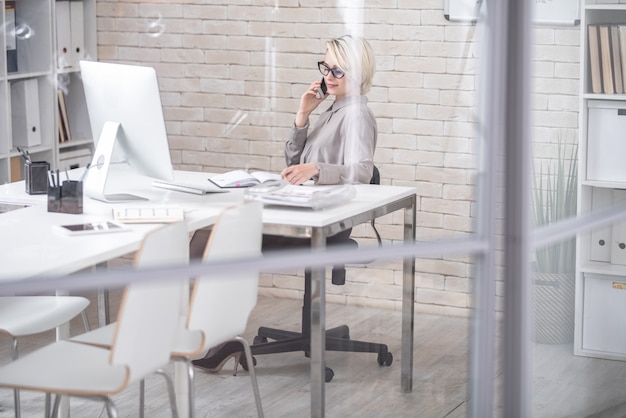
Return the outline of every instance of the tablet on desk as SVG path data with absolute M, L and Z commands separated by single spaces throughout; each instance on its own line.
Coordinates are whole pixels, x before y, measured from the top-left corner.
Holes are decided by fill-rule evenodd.
M 79 235 L 96 234 L 118 232 L 129 230 L 126 226 L 112 221 L 96 221 L 94 222 L 89 222 L 73 224 L 59 225 L 54 225 L 58 230 L 68 235 Z

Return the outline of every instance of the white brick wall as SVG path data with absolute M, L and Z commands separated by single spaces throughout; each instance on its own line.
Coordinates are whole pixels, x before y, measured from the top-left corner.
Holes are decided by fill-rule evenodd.
M 158 71 L 173 160 L 177 168 L 215 172 L 244 167 L 278 171 L 283 168 L 282 146 L 304 87 L 320 76 L 314 63 L 323 57 L 325 40 L 352 31 L 364 34 L 376 51 L 378 71 L 369 98 L 381 132 L 375 157 L 385 184 L 416 186 L 418 196 L 417 235 L 419 240 L 464 236 L 472 231 L 475 211 L 475 166 L 476 94 L 479 42 L 474 24 L 448 22 L 443 16 L 442 0 L 368 0 L 351 3 L 351 9 L 341 9 L 329 0 L 185 0 L 101 0 L 97 1 L 98 59 L 153 65 Z M 555 158 L 554 144 L 560 134 L 578 139 L 579 27 L 542 27 L 535 29 L 533 111 L 537 158 Z M 468 316 L 471 302 L 470 258 L 421 259 L 416 263 L 417 311 Z M 330 287 L 330 301 L 400 309 L 401 300 L 401 262 L 392 260 L 349 268 L 346 287 Z M 283 272 L 262 277 L 263 293 L 281 297 L 301 297 L 301 277 Z M 376 221 L 387 245 L 402 238 L 401 213 Z M 371 244 L 371 227 L 357 227 L 354 234 Z

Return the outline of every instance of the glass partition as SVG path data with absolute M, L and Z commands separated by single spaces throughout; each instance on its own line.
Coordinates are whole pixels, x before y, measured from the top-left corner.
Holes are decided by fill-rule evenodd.
M 626 287 L 622 258 L 623 169 L 619 157 L 623 94 L 622 17 L 626 9 L 620 3 L 543 1 L 530 4 L 455 1 L 435 2 L 309 2 L 281 1 L 168 3 L 123 0 L 85 4 L 83 20 L 96 23 L 83 34 L 90 50 L 87 59 L 154 67 L 157 71 L 172 162 L 177 172 L 192 172 L 204 179 L 236 170 L 282 173 L 284 181 L 316 183 L 310 188 L 352 184 L 356 192 L 345 196 L 347 210 L 266 206 L 264 258 L 220 261 L 209 267 L 200 263 L 213 221 L 201 211 L 223 209 L 230 200 L 243 200 L 241 191 L 205 196 L 187 214 L 192 246 L 191 273 L 243 269 L 251 263 L 261 269 L 257 304 L 242 335 L 251 343 L 266 416 L 508 416 L 513 413 L 534 417 L 621 416 L 625 400 L 619 390 L 626 347 L 621 327 L 622 292 Z M 211 371 L 196 366 L 196 413 L 220 416 L 247 416 L 256 414 L 245 369 L 230 377 L 237 356 L 231 353 Z M 86 283 L 87 271 L 61 278 L 62 290 L 89 295 L 92 324 L 105 322 L 106 295 L 114 321 L 123 284 L 140 278 L 131 270 L 133 251 L 109 261 L 109 268 Z M 81 144 L 89 143 L 89 122 L 83 105 L 81 73 L 56 74 L 68 93 L 70 124 Z M 311 341 L 270 353 L 259 346 L 288 336 L 277 331 L 303 332 Z M 153 406 L 168 401 L 157 379 L 146 383 L 157 395 L 146 403 L 156 416 L 169 415 L 169 409 Z M 34 293 L 24 281 L 0 286 L 3 293 Z M 135 399 L 127 395 L 115 399 L 121 409 L 132 410 Z M 348 348 L 348 339 L 381 344 L 364 349 Z M 101 405 L 78 402 L 88 416 L 99 413 Z M 369 185 L 373 165 L 380 171 L 379 185 Z M 35 395 L 23 395 L 35 409 L 44 401 Z M 328 95 L 315 98 L 323 77 Z M 3 389 L 0 399 L 10 403 L 12 392 Z M 611 50 L 601 49 L 604 29 Z M 47 340 L 34 336 L 32 349 Z M 83 332 L 76 320 L 70 334 Z M 46 292 L 56 286 L 40 284 Z M 603 83 L 612 80 L 613 92 Z

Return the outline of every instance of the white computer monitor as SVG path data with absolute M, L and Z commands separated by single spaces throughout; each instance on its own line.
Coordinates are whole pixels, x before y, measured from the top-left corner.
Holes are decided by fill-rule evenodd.
M 88 113 L 95 145 L 94 156 L 84 183 L 84 193 L 91 198 L 109 202 L 118 202 L 142 199 L 141 197 L 126 193 L 122 190 L 107 190 L 106 184 L 111 165 L 126 164 L 131 167 L 134 173 L 161 180 L 173 181 L 173 172 L 156 72 L 152 67 L 88 61 L 81 61 L 80 66 Z

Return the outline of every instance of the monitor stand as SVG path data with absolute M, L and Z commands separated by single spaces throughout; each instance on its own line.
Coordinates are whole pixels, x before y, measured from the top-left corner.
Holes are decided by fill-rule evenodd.
M 143 197 L 125 193 L 117 194 L 105 194 L 106 183 L 109 172 L 114 147 L 121 126 L 119 122 L 106 121 L 104 125 L 91 163 L 84 181 L 84 191 L 85 195 L 93 199 L 109 203 L 116 203 L 138 201 L 145 201 L 149 199 Z

